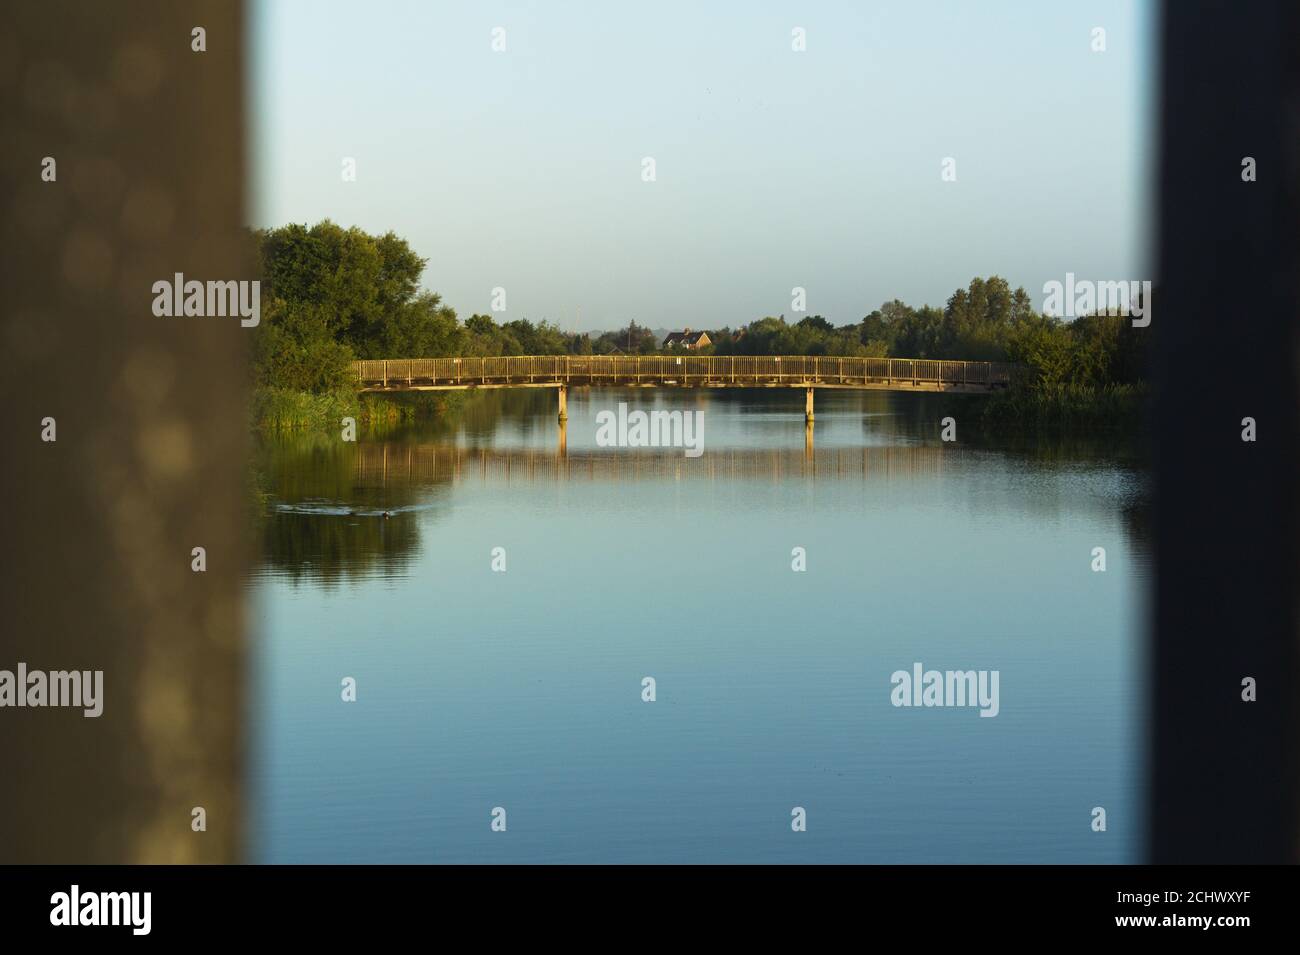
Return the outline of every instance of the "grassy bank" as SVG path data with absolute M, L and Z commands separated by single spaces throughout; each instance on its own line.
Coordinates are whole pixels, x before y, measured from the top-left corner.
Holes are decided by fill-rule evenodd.
M 1094 431 L 1136 433 L 1143 427 L 1148 393 L 1144 385 L 1111 384 L 1098 386 L 1076 385 L 1046 386 L 1040 383 L 1014 387 L 986 400 L 980 422 L 986 430 L 999 433 Z
M 359 426 L 369 429 L 397 426 L 444 415 L 460 407 L 464 400 L 464 393 L 415 393 L 387 396 L 357 393 L 347 388 L 318 394 L 271 386 L 254 388 L 250 408 L 250 424 L 255 431 L 296 431 L 325 433 L 340 430 L 343 417 L 353 417 Z

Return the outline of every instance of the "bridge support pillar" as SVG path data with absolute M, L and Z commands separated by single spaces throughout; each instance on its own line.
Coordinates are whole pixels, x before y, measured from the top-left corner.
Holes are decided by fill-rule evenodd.
M 814 388 L 808 387 L 806 391 L 806 422 L 814 422 Z
M 562 423 L 567 422 L 567 386 L 561 385 L 558 389 L 558 421 Z

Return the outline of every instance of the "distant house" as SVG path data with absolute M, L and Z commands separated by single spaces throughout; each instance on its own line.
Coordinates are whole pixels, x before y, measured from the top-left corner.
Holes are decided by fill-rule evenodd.
M 680 332 L 673 332 L 667 335 L 662 345 L 663 349 L 673 349 L 680 348 L 686 350 L 696 350 L 709 345 L 711 341 L 707 333 L 702 331 L 692 331 L 689 327 Z

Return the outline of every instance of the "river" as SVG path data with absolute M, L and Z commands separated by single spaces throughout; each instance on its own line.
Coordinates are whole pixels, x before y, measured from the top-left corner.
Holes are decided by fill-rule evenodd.
M 819 390 L 812 436 L 805 427 L 802 391 L 577 390 L 570 392 L 562 445 L 553 391 L 477 392 L 448 420 L 345 443 L 332 437 L 262 440 L 254 464 L 268 496 L 252 589 L 255 611 L 248 840 L 252 859 L 267 862 L 1135 862 L 1144 849 L 1144 619 L 1149 568 L 1146 468 L 1113 441 L 987 441 L 976 427 L 981 398 Z M 702 413 L 702 452 L 597 445 L 598 414 L 628 407 Z M 896 677 L 921 670 L 997 672 L 997 705 L 897 706 Z M 957 441 L 941 441 L 941 417 L 953 416 Z M 1105 809 L 1106 831 L 1094 831 L 1095 807 Z

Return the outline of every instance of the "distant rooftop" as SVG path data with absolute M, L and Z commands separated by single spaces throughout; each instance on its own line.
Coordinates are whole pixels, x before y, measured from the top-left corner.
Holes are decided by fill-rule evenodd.
M 662 343 L 664 348 L 681 346 L 688 348 L 694 348 L 709 344 L 709 339 L 707 333 L 702 331 L 693 331 L 688 328 L 680 332 L 672 332 L 667 335 Z

